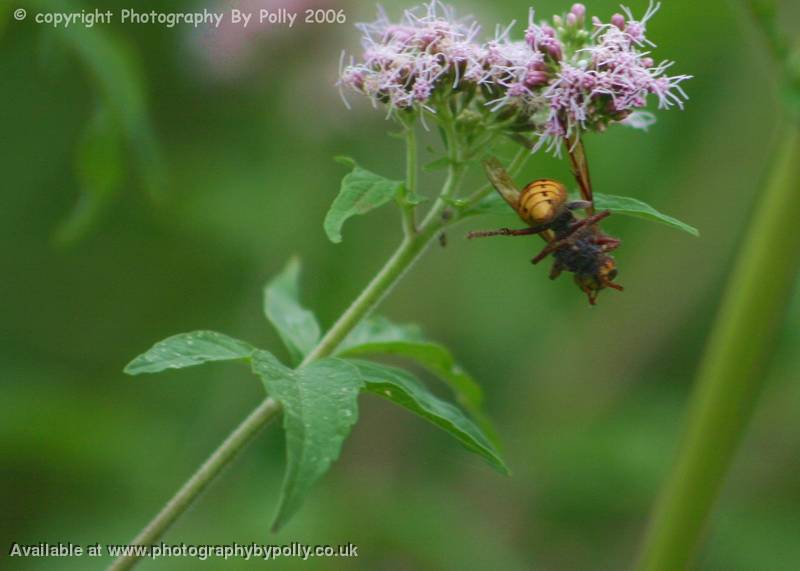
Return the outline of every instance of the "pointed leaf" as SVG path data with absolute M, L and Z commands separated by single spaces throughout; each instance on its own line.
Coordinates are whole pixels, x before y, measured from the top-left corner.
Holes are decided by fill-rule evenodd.
M 293 363 L 299 363 L 305 355 L 313 349 L 320 337 L 320 327 L 313 313 L 300 305 L 298 292 L 299 282 L 300 264 L 299 260 L 292 258 L 283 271 L 268 283 L 264 291 L 264 309 L 265 315 L 275 328 L 289 351 Z
M 332 462 L 338 458 L 342 444 L 358 417 L 357 398 L 363 383 L 356 367 L 344 360 L 331 358 L 319 360 L 301 369 L 293 370 L 283 365 L 270 353 L 259 350 L 254 353 L 252 361 L 253 371 L 261 377 L 268 393 L 282 405 L 284 412 L 283 421 L 286 434 L 287 468 L 277 511 L 273 524 L 273 531 L 281 528 L 299 509 L 312 486 L 329 468 Z
M 416 206 L 424 202 L 428 201 L 428 197 L 425 196 L 418 193 L 412 193 L 407 191 L 402 197 L 402 203 L 413 206 Z
M 482 391 L 477 382 L 458 365 L 450 351 L 442 345 L 429 341 L 423 337 L 418 327 L 411 325 L 397 325 L 384 318 L 373 318 L 366 321 L 360 326 L 344 341 L 338 354 L 342 356 L 354 356 L 370 354 L 396 355 L 409 358 L 439 377 L 453 390 L 459 402 L 473 413 L 479 413 L 483 398 Z
M 460 210 L 464 209 L 468 206 L 469 202 L 464 199 L 445 197 L 440 197 L 442 201 L 455 208 Z
M 651 206 L 635 198 L 600 194 L 595 192 L 594 197 L 595 207 L 599 210 L 610 210 L 612 213 L 631 216 L 659 222 L 676 229 L 684 231 L 695 236 L 699 236 L 699 232 L 696 228 L 684 223 L 677 219 L 662 213 Z
M 341 230 L 344 222 L 352 216 L 365 214 L 383 205 L 396 197 L 403 185 L 402 181 L 390 180 L 360 167 L 353 162 L 352 171 L 343 178 L 339 193 L 328 212 L 324 222 L 324 229 L 331 242 L 338 243 L 342 240 Z
M 343 155 L 338 155 L 333 158 L 334 161 L 347 167 L 352 169 L 357 166 L 356 160 L 351 157 Z
M 485 197 L 474 206 L 462 213 L 462 217 L 481 215 L 517 215 L 516 211 L 497 193 L 491 193 Z
M 447 156 L 443 156 L 428 163 L 423 166 L 423 170 L 430 172 L 447 168 L 453 164 L 453 160 Z
M 631 216 L 662 223 L 674 228 L 687 232 L 695 236 L 699 236 L 699 231 L 695 228 L 676 219 L 660 212 L 651 206 L 635 198 L 600 194 L 594 192 L 594 202 L 596 210 L 609 210 L 615 214 Z M 496 193 L 488 195 L 472 208 L 462 213 L 463 217 L 487 214 L 498 215 L 516 215 L 515 211 Z
M 217 332 L 201 330 L 192 332 L 175 335 L 157 343 L 150 349 L 130 362 L 125 368 L 124 372 L 131 375 L 136 375 L 144 373 L 154 373 L 170 369 L 175 369 L 188 367 L 214 361 L 248 359 L 256 348 L 247 343 Z
M 425 342 L 426 340 L 419 326 L 415 324 L 397 324 L 382 316 L 372 316 L 361 322 L 345 339 L 341 345 L 342 349 L 352 348 L 371 343 L 398 341 L 410 341 Z
M 493 468 L 502 473 L 508 474 L 508 470 L 495 447 L 487 436 L 458 408 L 434 396 L 428 389 L 409 373 L 403 370 L 367 361 L 352 360 L 366 383 L 366 389 L 395 403 L 406 408 L 449 433 L 469 450 L 483 457 Z

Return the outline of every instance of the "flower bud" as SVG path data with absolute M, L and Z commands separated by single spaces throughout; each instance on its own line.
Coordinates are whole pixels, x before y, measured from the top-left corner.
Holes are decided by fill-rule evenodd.
M 507 92 L 508 97 L 522 97 L 527 95 L 528 91 L 527 87 L 521 83 L 513 83 L 508 87 Z
M 625 19 L 623 15 L 616 12 L 611 18 L 611 24 L 615 26 L 621 30 L 625 30 Z
M 537 70 L 532 70 L 527 73 L 524 80 L 524 83 L 527 88 L 534 88 L 545 85 L 547 84 L 549 76 L 545 71 Z
M 543 51 L 553 59 L 556 61 L 561 61 L 563 53 L 562 50 L 561 42 L 554 38 L 548 38 L 547 40 L 540 43 L 539 47 Z
M 585 20 L 586 9 L 584 5 L 580 3 L 576 3 L 571 7 L 570 13 L 574 15 L 578 24 L 582 26 Z
M 429 82 L 419 77 L 417 77 L 414 83 L 412 91 L 414 100 L 418 102 L 424 102 L 429 99 L 433 90 L 433 85 Z
M 571 28 L 576 26 L 577 24 L 577 17 L 571 12 L 566 15 L 566 25 Z

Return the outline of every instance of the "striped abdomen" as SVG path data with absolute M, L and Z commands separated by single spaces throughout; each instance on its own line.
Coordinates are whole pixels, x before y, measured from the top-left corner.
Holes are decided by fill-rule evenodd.
M 555 218 L 561 207 L 567 201 L 567 191 L 563 184 L 551 179 L 541 179 L 532 182 L 525 187 L 520 196 L 517 211 L 522 220 L 533 226 L 550 222 Z

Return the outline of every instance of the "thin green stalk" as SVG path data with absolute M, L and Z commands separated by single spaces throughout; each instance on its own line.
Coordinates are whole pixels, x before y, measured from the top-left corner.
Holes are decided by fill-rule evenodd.
M 438 213 L 433 214 L 437 201 L 419 231 L 406 235 L 398 248 L 361 293 L 339 318 L 302 362 L 302 366 L 333 353 L 341 342 L 374 308 L 390 291 L 419 257 L 444 225 Z M 226 439 L 180 489 L 158 514 L 130 544 L 138 546 L 150 545 L 159 539 L 162 535 L 248 442 L 270 421 L 280 413 L 280 405 L 271 398 L 266 398 Z M 456 193 L 463 174 L 463 165 L 454 162 L 449 169 L 441 194 L 451 196 Z M 120 571 L 132 568 L 144 554 L 138 553 L 120 557 L 109 567 L 109 571 Z M 456 147 L 456 141 L 452 140 L 450 144 Z
M 168 502 L 151 522 L 130 542 L 130 546 L 148 546 L 158 540 L 163 534 L 190 505 L 224 467 L 235 458 L 257 433 L 280 413 L 280 405 L 273 399 L 267 398 L 233 431 Z M 108 569 L 112 571 L 123 571 L 132 568 L 144 554 L 132 554 L 117 558 Z
M 443 191 L 436 200 L 434 204 L 425 216 L 420 233 L 428 236 L 428 238 L 432 237 L 430 233 L 435 233 L 441 225 L 441 216 L 443 212 L 449 204 L 448 200 L 454 197 L 457 189 L 460 185 L 462 179 L 465 172 L 465 168 L 463 164 L 454 164 L 449 167 Z
M 416 211 L 415 204 L 411 201 L 416 199 L 418 184 L 418 159 L 417 138 L 415 122 L 406 123 L 405 137 L 406 147 L 406 172 L 405 187 L 400 206 L 403 224 L 403 228 L 405 236 L 411 236 L 416 233 Z
M 441 124 L 444 134 L 445 143 L 447 148 L 449 161 L 446 179 L 442 191 L 425 217 L 422 224 L 423 229 L 422 233 L 428 234 L 431 239 L 441 222 L 441 215 L 448 205 L 448 200 L 454 197 L 460 186 L 465 170 L 461 148 L 458 143 L 458 137 L 454 118 L 451 113 L 446 115 L 443 111 L 441 120 Z
M 421 254 L 430 241 L 429 237 L 421 236 L 406 238 L 383 267 L 375 276 L 361 293 L 326 333 L 315 348 L 306 356 L 300 366 L 303 366 L 317 359 L 330 355 L 343 340 L 371 311 L 389 292 Z
M 764 373 L 795 285 L 800 265 L 800 232 L 795 231 L 800 212 L 800 128 L 794 124 L 785 136 L 765 193 L 761 196 L 720 309 L 690 402 L 684 437 L 674 466 L 656 506 L 637 567 L 637 571 L 680 571 L 687 567 L 703 533 L 707 520 L 750 418 L 764 378 Z

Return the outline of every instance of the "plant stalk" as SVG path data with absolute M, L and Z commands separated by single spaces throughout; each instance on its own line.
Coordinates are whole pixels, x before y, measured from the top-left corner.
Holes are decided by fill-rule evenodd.
M 690 402 L 683 439 L 676 462 L 656 505 L 636 571 L 681 571 L 689 565 L 746 428 L 765 378 L 765 371 L 795 285 L 800 265 L 800 233 L 796 229 L 800 214 L 800 127 L 794 123 L 783 139 L 766 190 L 760 198 L 717 317 Z
M 236 428 L 168 502 L 150 523 L 130 542 L 130 546 L 149 546 L 161 537 L 164 533 L 189 506 L 223 468 L 234 459 L 237 455 L 263 427 L 280 414 L 280 404 L 268 397 Z M 109 571 L 123 571 L 132 568 L 145 553 L 138 553 L 119 557 L 109 566 Z
M 424 250 L 430 241 L 429 237 L 421 235 L 404 239 L 400 246 L 362 292 L 324 335 L 317 345 L 303 360 L 299 367 L 304 366 L 315 360 L 325 357 L 331 354 L 351 331 L 374 309 L 396 284 Z
M 402 195 L 400 199 L 400 204 L 404 235 L 407 237 L 412 236 L 416 233 L 416 210 L 414 202 L 417 197 L 418 175 L 418 163 L 417 136 L 414 122 L 408 122 L 406 125 L 405 137 L 406 147 L 406 170 L 405 187 Z
M 406 235 L 398 248 L 366 287 L 321 339 L 315 348 L 305 357 L 300 366 L 332 354 L 344 339 L 375 307 L 387 295 L 419 257 L 445 224 L 439 215 L 447 203 L 437 200 L 419 230 Z M 257 435 L 260 429 L 281 413 L 280 404 L 271 398 L 266 398 L 226 439 L 162 509 L 158 514 L 129 545 L 136 546 L 147 546 L 158 540 L 166 531 L 245 445 Z M 453 163 L 450 167 L 441 195 L 451 196 L 455 194 L 462 178 L 464 167 L 459 163 Z M 110 567 L 108 571 L 122 571 L 132 568 L 145 553 L 133 553 L 119 557 Z M 416 149 L 414 155 L 414 168 L 416 168 Z

